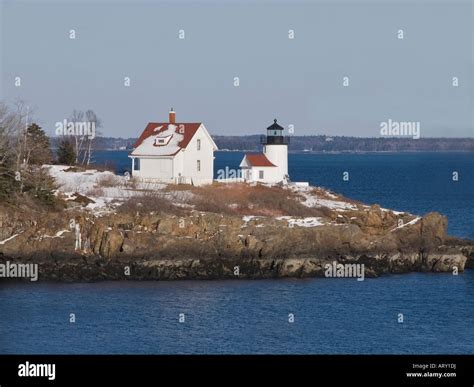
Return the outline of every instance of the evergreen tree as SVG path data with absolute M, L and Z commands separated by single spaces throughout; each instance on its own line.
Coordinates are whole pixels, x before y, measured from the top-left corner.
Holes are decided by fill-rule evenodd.
M 0 201 L 8 201 L 14 203 L 20 203 L 25 200 L 33 199 L 44 204 L 54 204 L 56 200 L 54 192 L 56 188 L 54 180 L 49 174 L 49 170 L 41 165 L 51 163 L 51 151 L 48 137 L 38 125 L 33 123 L 25 128 L 26 116 L 24 106 L 20 103 L 15 111 L 4 104 L 0 103 Z
M 15 173 L 12 167 L 12 162 L 11 164 L 8 160 L 0 163 L 0 199 L 5 199 L 11 196 L 13 192 L 18 191 L 19 183 L 15 178 Z
M 52 158 L 52 154 L 50 148 L 50 144 L 49 139 L 45 133 L 42 128 L 35 123 L 33 123 L 27 128 L 26 137 L 26 150 L 27 154 L 28 164 L 33 165 L 40 165 L 47 164 L 51 163 Z
M 30 166 L 29 170 L 25 174 L 24 185 L 23 192 L 45 204 L 51 205 L 55 203 L 56 199 L 54 191 L 57 187 L 54 178 L 50 175 L 47 167 L 37 166 Z
M 58 163 L 68 165 L 74 165 L 76 160 L 76 156 L 73 144 L 72 145 L 71 141 L 65 139 L 65 140 L 61 141 L 58 148 L 57 153 Z

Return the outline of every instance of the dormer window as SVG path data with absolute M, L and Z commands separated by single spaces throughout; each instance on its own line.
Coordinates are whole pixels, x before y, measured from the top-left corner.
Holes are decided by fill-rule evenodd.
M 172 135 L 167 135 L 169 136 L 160 137 L 156 137 L 154 142 L 154 146 L 163 146 L 167 145 L 170 141 L 172 137 Z

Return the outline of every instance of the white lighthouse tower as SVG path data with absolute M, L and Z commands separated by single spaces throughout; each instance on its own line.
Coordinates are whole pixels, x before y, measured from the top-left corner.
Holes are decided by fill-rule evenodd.
M 288 180 L 288 138 L 283 137 L 283 132 L 284 128 L 277 123 L 277 119 L 274 119 L 274 123 L 267 128 L 267 133 L 266 138 L 262 136 L 263 153 L 271 163 L 275 165 L 278 169 L 277 175 L 282 179 L 279 180 Z
M 246 181 L 266 183 L 288 183 L 289 178 L 288 173 L 288 148 L 289 138 L 283 135 L 284 128 L 277 123 L 277 119 L 274 119 L 274 123 L 268 127 L 266 135 L 261 137 L 261 143 L 263 146 L 263 153 L 255 154 L 246 154 L 243 159 L 240 165 L 243 172 L 243 176 Z

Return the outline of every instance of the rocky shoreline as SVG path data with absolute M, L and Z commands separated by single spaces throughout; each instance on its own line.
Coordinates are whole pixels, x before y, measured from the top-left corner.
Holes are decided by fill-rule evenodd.
M 474 268 L 474 242 L 446 236 L 447 218 L 436 213 L 413 219 L 409 214 L 395 214 L 375 206 L 334 214 L 333 222 L 310 228 L 287 217 L 246 217 L 191 211 L 184 215 L 143 213 L 114 213 L 99 215 L 76 208 L 44 213 L 4 206 L 0 208 L 0 264 L 11 263 L 38 264 L 38 281 L 85 282 L 109 280 L 242 279 L 325 277 L 325 265 L 335 262 L 345 264 L 364 264 L 366 278 L 391 273 L 426 272 L 462 272 L 466 268 Z

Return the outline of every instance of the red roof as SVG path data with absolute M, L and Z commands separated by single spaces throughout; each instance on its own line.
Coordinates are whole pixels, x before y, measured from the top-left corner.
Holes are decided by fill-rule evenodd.
M 190 141 L 193 137 L 198 129 L 201 125 L 201 123 L 173 123 L 176 127 L 175 132 L 179 134 L 183 135 L 183 139 L 179 142 L 178 146 L 182 149 L 186 148 Z M 145 129 L 132 148 L 137 148 L 145 139 L 153 135 L 157 136 L 156 135 L 167 130 L 170 123 L 148 123 Z M 162 126 L 161 130 L 155 131 L 156 128 Z
M 251 165 L 251 166 L 260 167 L 276 167 L 275 165 L 271 163 L 263 153 L 259 153 L 257 154 L 246 154 L 245 156 L 247 160 Z

